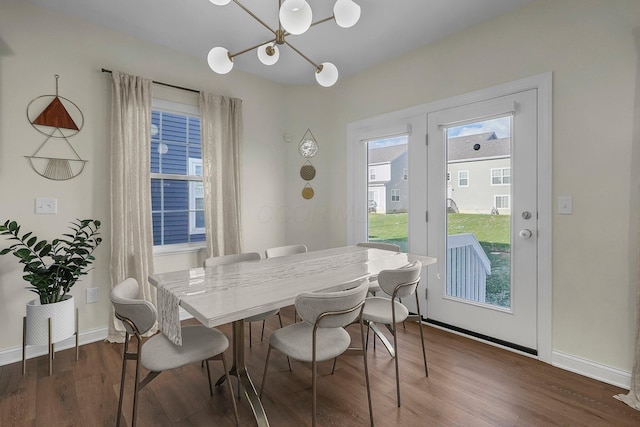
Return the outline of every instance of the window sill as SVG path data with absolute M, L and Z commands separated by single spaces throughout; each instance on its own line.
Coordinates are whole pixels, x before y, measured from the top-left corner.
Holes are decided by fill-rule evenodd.
M 206 245 L 204 242 L 200 242 L 197 244 L 181 244 L 158 246 L 153 246 L 153 256 L 161 256 L 188 253 L 198 252 L 202 250 L 206 250 Z

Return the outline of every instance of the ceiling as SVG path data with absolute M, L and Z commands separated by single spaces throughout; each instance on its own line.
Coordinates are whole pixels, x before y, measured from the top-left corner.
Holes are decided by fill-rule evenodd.
M 525 5 L 529 0 L 354 0 L 362 7 L 361 18 L 353 28 L 339 28 L 333 20 L 315 26 L 302 35 L 290 35 L 285 39 L 316 64 L 328 61 L 337 65 L 341 79 L 459 31 Z M 233 54 L 273 38 L 273 34 L 233 2 L 225 6 L 217 6 L 205 0 L 28 0 L 34 4 L 101 25 L 110 29 L 196 56 L 204 62 L 210 49 L 216 46 L 225 47 Z M 234 70 L 241 70 L 275 82 L 290 84 L 315 84 L 314 67 L 285 45 L 280 47 L 280 60 L 273 66 L 264 66 L 257 58 L 255 51 L 245 53 L 234 58 Z M 239 1 L 273 29 L 277 27 L 278 0 L 241 0 Z M 313 22 L 332 15 L 333 0 L 308 0 L 313 12 Z

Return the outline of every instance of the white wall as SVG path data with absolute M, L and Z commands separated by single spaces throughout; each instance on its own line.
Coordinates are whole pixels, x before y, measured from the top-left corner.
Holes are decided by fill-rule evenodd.
M 574 215 L 553 215 L 553 350 L 627 372 L 632 368 L 636 293 L 638 286 L 638 225 L 640 218 L 638 203 L 638 150 L 633 148 L 633 116 L 637 57 L 632 30 L 640 25 L 640 2 L 633 0 L 538 0 L 521 9 L 429 45 L 351 78 L 340 80 L 332 90 L 315 99 L 312 108 L 298 111 L 287 119 L 289 124 L 314 123 L 319 115 L 328 119 L 312 127 L 324 152 L 331 152 L 330 162 L 319 167 L 319 189 L 332 195 L 325 208 L 331 215 L 299 223 L 290 223 L 287 229 L 298 241 L 314 240 L 318 246 L 343 245 L 346 241 L 346 217 L 341 214 L 346 198 L 346 125 L 351 122 L 493 86 L 549 71 L 553 71 L 553 196 L 572 195 Z M 309 88 L 291 88 L 287 103 L 294 105 L 310 97 Z M 290 206 L 304 206 L 306 202 L 295 193 L 296 185 L 287 180 Z M 319 237 L 316 229 L 325 231 Z
M 282 117 L 279 112 L 283 107 L 283 87 L 237 71 L 223 78 L 210 71 L 204 59 L 188 56 L 63 16 L 18 0 L 3 0 L 0 4 L 0 174 L 0 220 L 16 219 L 41 238 L 51 239 L 66 231 L 67 223 L 76 218 L 93 217 L 103 221 L 102 233 L 105 240 L 96 253 L 95 268 L 72 289 L 79 309 L 81 333 L 106 326 L 110 307 L 108 296 L 110 286 L 109 265 L 110 243 L 109 172 L 110 139 L 109 122 L 111 97 L 110 76 L 101 72 L 102 67 L 150 78 L 154 80 L 243 99 L 245 137 L 242 162 L 244 248 L 251 251 L 263 251 L 266 247 L 284 244 L 285 224 L 268 213 L 284 209 L 285 168 Z M 79 106 L 85 116 L 85 125 L 79 134 L 69 140 L 82 158 L 89 161 L 83 173 L 69 181 L 51 181 L 41 177 L 32 170 L 24 156 L 32 155 L 44 138 L 31 127 L 25 113 L 28 103 L 37 96 L 55 93 L 55 73 L 60 75 L 60 95 L 71 100 Z M 25 303 L 36 296 L 25 290 L 21 267 L 12 255 L 0 257 L 0 322 L 4 331 L 0 334 L 0 360 L 3 351 L 20 347 Z M 198 254 L 156 257 L 157 272 L 200 265 Z M 53 197 L 58 199 L 58 215 L 34 215 L 34 197 Z M 87 287 L 99 287 L 100 303 L 89 305 L 84 304 L 84 294 Z M 170 99 L 189 97 L 183 92 L 156 86 L 157 94 Z
M 640 26 L 640 3 L 636 0 L 538 0 L 524 8 L 429 45 L 325 89 L 316 87 L 282 87 L 236 71 L 223 77 L 211 73 L 202 59 L 190 57 L 33 7 L 20 0 L 3 0 L 0 6 L 0 148 L 0 218 L 19 218 L 43 237 L 53 237 L 74 217 L 92 216 L 105 220 L 104 235 L 109 235 L 108 180 L 108 119 L 110 99 L 108 76 L 99 71 L 103 67 L 244 99 L 245 143 L 243 166 L 245 249 L 260 251 L 271 245 L 300 242 L 317 249 L 346 243 L 346 128 L 350 122 L 492 86 L 549 71 L 553 71 L 553 194 L 573 196 L 574 215 L 553 217 L 553 350 L 631 372 L 636 293 L 639 264 L 638 150 L 632 143 L 636 63 L 633 29 Z M 30 99 L 53 91 L 53 74 L 61 75 L 61 93 L 81 106 L 88 122 L 73 142 L 81 156 L 90 162 L 81 177 L 65 182 L 48 181 L 33 173 L 23 157 L 35 151 L 42 138 L 27 123 L 24 112 Z M 0 320 L 5 330 L 0 336 L 0 351 L 20 345 L 20 322 L 29 293 L 24 290 L 18 263 L 4 256 L 0 260 Z M 73 292 L 82 296 L 87 286 L 100 286 L 102 303 L 86 307 L 80 300 L 81 331 L 106 324 L 109 240 L 98 250 L 96 268 Z M 306 201 L 299 195 L 305 185 L 298 172 L 304 161 L 297 153 L 297 143 L 310 127 L 321 149 L 311 161 L 319 172 L 312 182 L 316 197 Z M 37 196 L 58 197 L 59 213 L 54 216 L 34 216 L 33 199 Z M 196 256 L 164 258 L 158 268 L 164 271 L 199 262 Z M 292 142 L 284 143 L 283 133 L 292 134 Z

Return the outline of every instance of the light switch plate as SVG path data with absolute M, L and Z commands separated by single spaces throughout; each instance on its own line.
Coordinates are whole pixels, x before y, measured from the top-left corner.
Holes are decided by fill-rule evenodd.
M 558 214 L 563 215 L 571 215 L 572 213 L 572 196 L 559 196 L 558 199 Z
M 35 214 L 57 214 L 57 198 L 35 198 Z
M 86 291 L 86 304 L 97 303 L 99 299 L 99 288 L 87 288 Z

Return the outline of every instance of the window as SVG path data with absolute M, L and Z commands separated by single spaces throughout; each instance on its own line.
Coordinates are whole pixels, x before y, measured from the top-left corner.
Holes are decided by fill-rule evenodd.
M 494 197 L 494 205 L 496 209 L 510 209 L 510 196 L 508 195 L 497 195 L 495 196 Z
M 391 201 L 394 202 L 399 202 L 400 200 L 400 190 L 398 189 L 391 189 Z
M 510 172 L 511 168 L 496 168 L 491 170 L 491 185 L 506 185 L 510 184 Z
M 376 172 L 375 168 L 370 168 L 369 171 L 369 180 L 371 181 L 375 181 L 376 179 Z
M 468 187 L 469 185 L 469 171 L 465 170 L 463 171 L 459 171 L 458 174 L 458 186 L 461 187 Z
M 407 181 L 408 179 L 408 168 L 404 168 L 403 171 L 403 175 L 402 179 L 403 181 Z
M 200 134 L 200 121 L 198 108 L 186 105 L 170 103 L 163 101 L 154 100 L 152 115 L 151 144 L 151 184 L 153 231 L 154 246 L 195 243 L 205 241 L 204 206 L 202 175 L 202 160 Z

